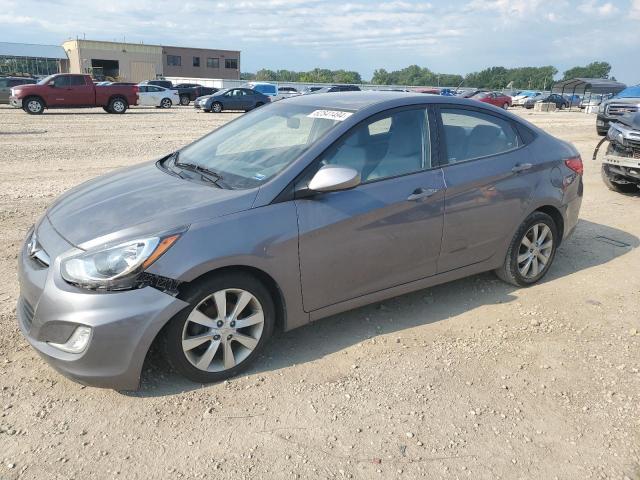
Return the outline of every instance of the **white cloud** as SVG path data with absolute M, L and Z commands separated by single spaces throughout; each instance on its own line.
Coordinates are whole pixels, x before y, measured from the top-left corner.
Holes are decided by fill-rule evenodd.
M 640 0 L 632 0 L 631 2 L 631 6 L 629 14 L 630 18 L 637 20 L 640 20 Z
M 591 0 L 584 3 L 579 6 L 579 10 L 587 14 L 594 15 L 607 16 L 612 15 L 618 12 L 618 8 L 610 2 L 600 3 L 595 0 Z

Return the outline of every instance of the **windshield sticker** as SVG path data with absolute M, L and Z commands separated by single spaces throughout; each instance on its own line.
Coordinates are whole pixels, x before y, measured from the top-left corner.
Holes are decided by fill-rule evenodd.
M 319 118 L 332 120 L 339 121 L 343 121 L 352 115 L 352 112 L 339 111 L 327 110 L 316 110 L 313 112 L 306 116 L 312 118 Z
M 253 177 L 254 179 L 259 181 L 263 180 L 266 176 L 264 174 L 256 173 Z

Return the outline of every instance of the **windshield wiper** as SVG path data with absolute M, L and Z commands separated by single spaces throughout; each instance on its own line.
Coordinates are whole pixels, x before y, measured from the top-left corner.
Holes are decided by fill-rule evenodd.
M 187 170 L 189 170 L 200 174 L 203 179 L 207 180 L 219 187 L 222 188 L 217 182 L 223 180 L 222 175 L 201 165 L 193 163 L 185 162 L 179 162 L 178 159 L 179 154 L 177 151 L 173 156 L 174 166 Z

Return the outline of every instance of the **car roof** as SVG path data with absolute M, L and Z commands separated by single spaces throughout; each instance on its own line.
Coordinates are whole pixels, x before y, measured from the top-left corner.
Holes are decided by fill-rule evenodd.
M 412 104 L 444 103 L 477 106 L 477 102 L 450 96 L 426 95 L 421 93 L 409 92 L 381 91 L 345 91 L 347 92 L 319 93 L 292 97 L 284 100 L 288 103 L 306 106 L 329 108 L 344 109 L 358 111 L 373 105 L 383 103 L 395 104 L 399 101 L 403 103 L 410 99 Z

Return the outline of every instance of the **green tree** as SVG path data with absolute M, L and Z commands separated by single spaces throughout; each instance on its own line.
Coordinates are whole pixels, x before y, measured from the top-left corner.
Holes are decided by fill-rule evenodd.
M 574 78 L 599 78 L 608 79 L 611 69 L 611 65 L 607 62 L 598 62 L 596 61 L 582 67 L 578 66 L 565 71 L 563 76 L 563 80 L 568 80 Z

